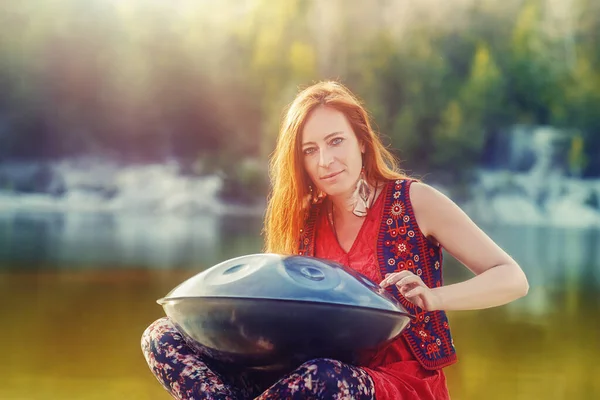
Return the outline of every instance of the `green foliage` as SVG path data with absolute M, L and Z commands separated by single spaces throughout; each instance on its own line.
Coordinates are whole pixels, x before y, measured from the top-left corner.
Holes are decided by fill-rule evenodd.
M 568 154 L 568 163 L 570 171 L 572 174 L 577 176 L 580 175 L 584 168 L 588 165 L 589 161 L 587 156 L 584 152 L 584 138 L 579 134 L 577 134 L 572 137 L 571 143 Z
M 283 107 L 291 101 L 298 88 L 321 79 L 340 79 L 363 98 L 375 125 L 408 168 L 419 173 L 442 170 L 465 175 L 481 161 L 485 142 L 516 124 L 545 124 L 578 131 L 568 156 L 572 172 L 583 175 L 600 175 L 600 46 L 600 3 L 587 0 L 573 0 L 568 7 L 550 0 L 460 2 L 455 4 L 420 2 L 407 8 L 405 3 L 382 0 L 363 2 L 305 0 L 273 1 L 268 0 L 196 2 L 90 1 L 67 0 L 33 7 L 29 2 L 10 2 L 0 20 L 0 156 L 60 156 L 74 153 L 112 151 L 131 159 L 157 159 L 174 155 L 193 160 L 211 153 L 233 162 L 251 157 L 264 163 L 273 149 Z M 231 169 L 230 175 L 243 176 Z

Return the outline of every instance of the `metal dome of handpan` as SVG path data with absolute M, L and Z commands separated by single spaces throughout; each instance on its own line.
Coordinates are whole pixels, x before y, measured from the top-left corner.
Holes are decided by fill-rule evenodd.
M 253 254 L 228 260 L 199 273 L 180 284 L 158 302 L 189 343 L 204 355 L 219 361 L 249 368 L 272 370 L 293 368 L 311 358 L 328 357 L 352 363 L 360 352 L 374 348 L 397 337 L 409 324 L 411 316 L 392 295 L 359 273 L 331 261 L 303 256 L 283 256 L 275 254 Z

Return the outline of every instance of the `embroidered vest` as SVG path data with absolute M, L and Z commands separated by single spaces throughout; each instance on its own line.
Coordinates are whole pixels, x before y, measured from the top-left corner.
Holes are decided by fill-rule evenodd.
M 415 219 L 409 195 L 410 180 L 397 180 L 389 183 L 382 194 L 385 201 L 377 245 L 377 255 L 382 277 L 389 273 L 408 270 L 419 276 L 428 287 L 432 288 L 442 286 L 442 247 L 434 245 L 422 234 Z M 415 318 L 405 330 L 403 334 L 417 360 L 427 369 L 438 369 L 454 363 L 457 358 L 447 317 L 444 311 L 425 311 L 409 302 L 400 294 L 395 285 L 387 288 Z M 314 256 L 315 227 L 321 206 L 313 206 L 300 232 L 299 255 Z

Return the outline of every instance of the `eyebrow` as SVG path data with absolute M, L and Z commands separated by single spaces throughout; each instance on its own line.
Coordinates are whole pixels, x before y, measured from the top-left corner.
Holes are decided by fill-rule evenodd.
M 330 138 L 339 134 L 343 134 L 345 132 L 341 131 L 335 131 L 337 132 L 333 132 L 324 137 L 324 140 L 328 140 Z M 306 142 L 302 144 L 303 147 L 310 144 L 317 144 L 314 142 Z

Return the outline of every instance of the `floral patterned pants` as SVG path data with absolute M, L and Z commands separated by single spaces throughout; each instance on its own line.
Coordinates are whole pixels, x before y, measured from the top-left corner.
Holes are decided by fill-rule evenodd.
M 271 379 L 252 371 L 228 369 L 212 360 L 205 360 L 192 348 L 186 342 L 169 319 L 165 317 L 156 321 L 146 329 L 142 336 L 141 346 L 145 358 L 152 372 L 165 389 L 176 399 L 217 399 L 221 400 L 254 399 L 260 400 L 275 399 L 344 399 L 371 400 L 375 398 L 373 381 L 364 370 L 334 360 L 321 358 L 306 362 L 290 373 L 282 377 Z

